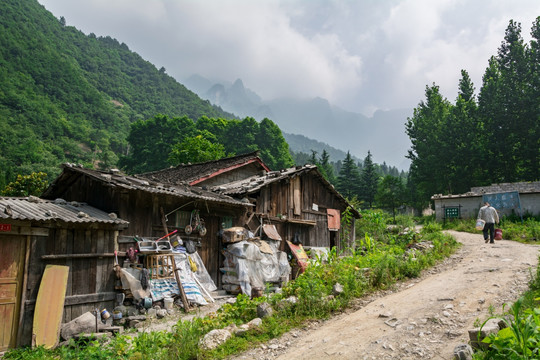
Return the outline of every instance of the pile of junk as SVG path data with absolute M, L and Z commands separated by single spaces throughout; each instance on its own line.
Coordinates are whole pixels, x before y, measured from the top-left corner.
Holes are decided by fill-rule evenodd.
M 211 292 L 216 291 L 217 287 L 207 271 L 203 262 L 196 250 L 196 243 L 191 240 L 182 241 L 176 230 L 160 238 L 155 239 L 136 236 L 137 249 L 131 248 L 126 252 L 126 258 L 122 265 L 116 265 L 115 269 L 118 280 L 115 288 L 124 295 L 124 299 L 129 301 L 141 308 L 151 308 L 156 302 L 163 302 L 165 309 L 171 309 L 173 302 L 187 310 L 193 305 L 206 305 L 210 302 L 214 302 Z
M 159 303 L 166 309 L 171 309 L 173 302 L 187 310 L 192 306 L 202 306 L 214 301 L 212 294 L 217 288 L 197 251 L 197 242 L 188 239 L 182 240 L 176 230 L 158 239 L 134 236 L 138 248 L 130 248 L 126 253 L 126 258 L 122 265 L 117 262 L 115 270 L 118 279 L 116 288 L 122 298 L 117 300 L 121 304 L 127 301 L 140 308 L 150 309 L 154 304 Z M 275 291 L 288 281 L 291 271 L 287 253 L 280 251 L 281 238 L 273 225 L 263 225 L 260 237 L 242 227 L 234 227 L 223 229 L 220 233 L 222 243 L 223 265 L 220 269 L 222 274 L 222 288 L 229 294 L 236 295 L 242 293 L 252 297 L 261 296 L 264 291 Z
M 231 294 L 243 293 L 253 297 L 261 296 L 264 291 L 274 292 L 282 286 L 289 280 L 291 269 L 287 253 L 279 250 L 282 240 L 274 225 L 268 224 L 262 226 L 261 236 L 257 236 L 243 227 L 234 227 L 223 230 L 222 235 L 224 262 L 220 269 L 222 273 L 222 288 Z

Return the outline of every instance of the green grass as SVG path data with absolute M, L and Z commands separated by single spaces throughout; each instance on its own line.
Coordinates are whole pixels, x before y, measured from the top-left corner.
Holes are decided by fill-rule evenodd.
M 496 227 L 503 229 L 503 238 L 506 240 L 511 240 L 526 243 L 535 243 L 540 241 L 540 221 L 531 217 L 526 219 L 522 223 L 520 219 L 510 218 L 502 218 L 500 222 Z M 446 221 L 443 226 L 444 229 L 450 229 L 458 231 L 481 234 L 483 232 L 475 229 L 475 219 L 464 219 L 460 220 Z

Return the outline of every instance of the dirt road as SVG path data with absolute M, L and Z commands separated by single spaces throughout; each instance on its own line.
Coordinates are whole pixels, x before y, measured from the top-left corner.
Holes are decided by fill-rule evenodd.
M 349 311 L 326 321 L 314 322 L 302 329 L 294 330 L 258 348 L 239 355 L 235 359 L 394 359 L 452 359 L 454 346 L 468 342 L 468 329 L 473 328 L 476 319 L 485 320 L 489 315 L 489 308 L 493 307 L 495 312 L 501 313 L 503 303 L 512 303 L 527 289 L 528 281 L 537 265 L 540 246 L 523 244 L 504 240 L 491 244 L 485 244 L 481 235 L 449 231 L 463 246 L 456 254 L 434 268 L 427 271 L 419 278 L 400 284 L 392 291 L 376 294 L 361 300 Z

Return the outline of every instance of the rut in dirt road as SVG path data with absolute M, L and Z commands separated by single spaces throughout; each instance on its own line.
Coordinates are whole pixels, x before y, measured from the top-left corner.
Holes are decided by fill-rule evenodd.
M 449 231 L 463 246 L 453 255 L 442 263 L 424 272 L 421 277 L 399 284 L 394 291 L 390 291 L 359 300 L 360 306 L 326 321 L 315 322 L 303 329 L 294 330 L 258 348 L 239 355 L 235 359 L 427 359 L 452 359 L 454 346 L 468 342 L 468 330 L 474 327 L 475 321 L 488 319 L 490 306 L 497 313 L 501 313 L 503 303 L 512 303 L 525 291 L 538 263 L 539 246 L 503 240 L 492 244 L 485 244 L 481 235 Z

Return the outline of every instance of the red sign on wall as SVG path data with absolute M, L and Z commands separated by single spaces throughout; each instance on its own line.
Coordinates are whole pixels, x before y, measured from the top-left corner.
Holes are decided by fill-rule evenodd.
M 3 232 L 7 232 L 11 231 L 11 224 L 0 224 L 0 231 Z

